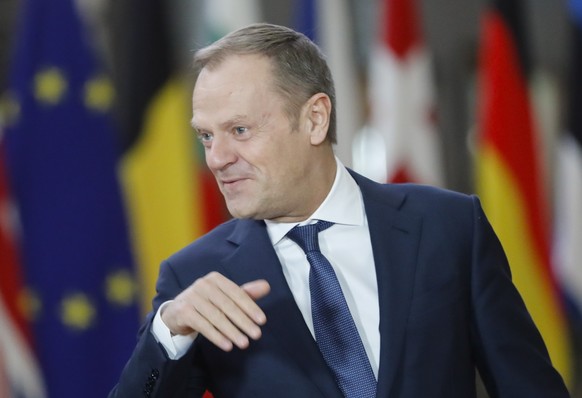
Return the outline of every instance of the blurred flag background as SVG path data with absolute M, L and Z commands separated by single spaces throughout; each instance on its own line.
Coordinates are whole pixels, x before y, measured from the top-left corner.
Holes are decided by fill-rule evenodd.
M 431 68 L 431 58 L 426 48 L 421 22 L 420 5 L 417 1 L 383 0 L 378 6 L 378 26 L 375 39 L 372 45 L 369 64 L 369 78 L 368 82 L 371 114 L 369 124 L 360 133 L 354 146 L 356 153 L 354 166 L 363 173 L 371 175 L 377 179 L 392 182 L 414 182 L 440 186 L 444 184 L 441 158 L 440 142 L 436 128 L 436 106 L 434 98 L 434 85 Z M 379 150 L 375 147 L 381 148 L 383 152 L 371 158 L 370 153 Z
M 31 330 L 17 339 L 23 352 L 31 346 L 35 353 L 35 360 L 26 361 L 28 371 L 40 367 L 44 383 L 31 378 L 39 386 L 29 392 L 35 396 L 51 396 L 105 396 L 131 350 L 139 320 L 137 301 L 138 287 L 126 220 L 126 211 L 117 175 L 119 152 L 116 129 L 110 117 L 114 90 L 111 81 L 95 56 L 74 4 L 57 0 L 24 2 L 14 39 L 13 55 L 8 80 L 7 100 L 13 108 L 2 138 L 11 201 L 15 207 L 21 230 L 11 236 L 19 254 L 9 256 L 3 252 L 2 258 L 13 281 L 12 294 L 4 295 L 10 323 L 21 326 L 13 332 Z M 17 369 L 13 371 L 15 353 L 7 340 L 0 350 L 7 355 L 6 367 L 9 388 L 16 396 L 29 395 L 26 379 Z M 27 326 L 18 321 L 23 314 L 29 322 Z
M 119 160 L 119 173 L 124 190 L 136 263 L 142 293 L 141 298 L 142 314 L 148 311 L 153 294 L 160 261 L 178 248 L 182 247 L 224 219 L 219 193 L 204 165 L 203 154 L 195 144 L 195 138 L 190 127 L 189 99 L 191 94 L 191 85 L 187 78 L 187 71 L 174 56 L 174 41 L 179 32 L 172 29 L 172 9 L 167 2 L 156 0 L 131 0 L 114 3 L 114 21 L 111 28 L 112 67 L 117 90 L 117 116 L 123 153 Z
M 479 195 L 511 261 L 513 276 L 549 348 L 552 359 L 575 397 L 582 397 L 582 89 L 582 0 L 471 0 L 460 2 L 437 2 L 414 0 L 53 0 L 1 0 L 0 5 L 0 398 L 33 397 L 103 397 L 114 384 L 134 345 L 138 327 L 150 305 L 160 261 L 229 217 L 189 124 L 193 78 L 190 67 L 192 51 L 254 20 L 283 24 L 302 31 L 324 49 L 336 81 L 339 130 L 336 153 L 344 163 L 379 181 L 397 182 L 412 181 Z
M 571 65 L 568 82 L 569 88 L 563 129 L 557 138 L 555 160 L 555 198 L 554 236 L 553 257 L 557 277 L 570 310 L 570 318 L 575 336 L 579 337 L 582 332 L 582 316 L 580 312 L 582 308 L 582 169 L 582 76 L 582 9 L 582 0 L 570 0 L 568 4 L 569 16 L 572 23 L 572 34 L 570 48 Z M 580 340 L 575 340 L 576 344 L 580 345 Z
M 566 309 L 554 276 L 550 252 L 550 235 L 549 195 L 544 179 L 544 169 L 538 121 L 533 112 L 532 100 L 528 91 L 528 78 L 531 68 L 523 28 L 523 11 L 520 2 L 513 0 L 496 0 L 487 6 L 482 27 L 478 68 L 479 79 L 478 83 L 477 156 L 477 192 L 481 197 L 484 209 L 504 246 L 512 271 L 513 278 L 525 301 L 532 316 L 545 340 L 554 365 L 568 382 L 573 381 L 570 333 L 565 313 Z

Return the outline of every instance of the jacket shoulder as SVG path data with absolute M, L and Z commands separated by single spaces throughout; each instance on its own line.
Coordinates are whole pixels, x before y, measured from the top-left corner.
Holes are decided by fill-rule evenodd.
M 350 171 L 363 193 L 365 200 L 378 201 L 386 203 L 395 208 L 401 210 L 408 210 L 413 212 L 422 214 L 451 209 L 470 208 L 474 206 L 475 202 L 480 202 L 476 196 L 428 185 L 408 183 L 379 183 L 371 180 L 352 171 Z

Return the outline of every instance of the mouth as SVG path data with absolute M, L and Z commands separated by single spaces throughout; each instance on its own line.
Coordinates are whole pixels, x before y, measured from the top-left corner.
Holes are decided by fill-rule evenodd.
M 225 178 L 220 180 L 222 184 L 226 185 L 229 184 L 235 183 L 244 179 L 244 178 L 240 177 L 242 178 Z
M 248 179 L 246 178 L 240 177 L 242 178 L 233 178 L 223 179 L 221 180 L 221 184 L 224 188 L 229 189 L 233 189 L 239 186 Z

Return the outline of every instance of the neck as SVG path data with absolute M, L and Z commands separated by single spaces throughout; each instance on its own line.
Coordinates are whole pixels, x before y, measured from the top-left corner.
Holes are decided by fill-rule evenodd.
M 334 183 L 337 171 L 337 165 L 335 157 L 330 147 L 329 153 L 324 156 L 317 157 L 317 161 L 312 162 L 309 173 L 305 175 L 306 180 L 299 191 L 301 196 L 297 198 L 297 202 L 303 205 L 295 212 L 273 220 L 273 221 L 289 223 L 294 222 L 301 222 L 306 220 L 316 211 L 326 198 L 330 192 Z

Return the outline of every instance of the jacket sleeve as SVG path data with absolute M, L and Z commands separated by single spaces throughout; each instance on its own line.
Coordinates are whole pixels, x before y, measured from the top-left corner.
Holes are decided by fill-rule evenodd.
M 483 211 L 478 199 L 473 197 L 474 220 L 471 276 L 471 286 L 473 326 L 472 331 L 478 369 L 491 397 L 526 397 L 535 398 L 570 397 L 561 377 L 552 365 L 544 342 L 511 278 L 511 274 L 508 262 L 502 247 Z
M 153 311 L 147 316 L 145 322 L 139 331 L 137 344 L 121 375 L 118 383 L 109 394 L 109 398 L 164 397 L 202 397 L 205 391 L 205 378 L 202 366 L 197 363 L 197 347 L 195 341 L 187 354 L 177 360 L 168 359 L 166 352 L 162 345 L 157 342 L 151 330 L 154 316 L 160 304 L 175 297 L 183 288 L 179 283 L 173 271 L 170 263 L 164 262 L 160 268 L 160 274 L 156 286 L 157 294 L 153 301 L 154 305 Z

